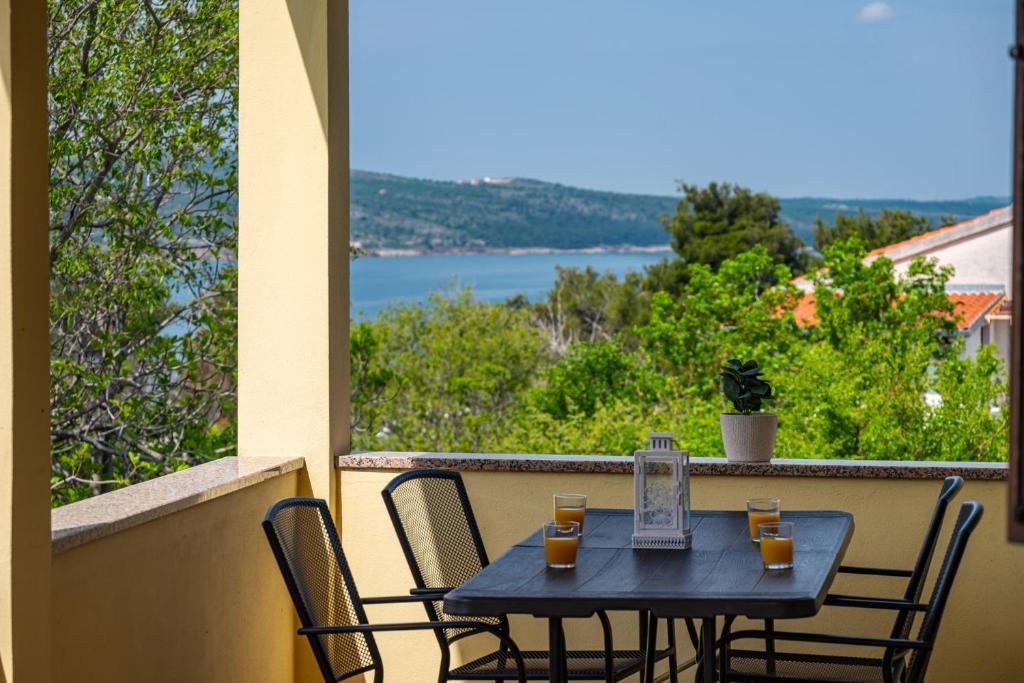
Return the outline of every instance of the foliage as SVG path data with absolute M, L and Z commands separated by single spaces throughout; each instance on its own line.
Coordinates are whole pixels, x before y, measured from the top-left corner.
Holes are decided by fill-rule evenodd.
M 833 243 L 856 237 L 868 250 L 896 243 L 930 230 L 934 227 L 931 221 L 925 216 L 901 209 L 883 209 L 878 215 L 873 215 L 861 208 L 854 214 L 850 215 L 841 213 L 836 215 L 832 226 L 827 225 L 820 217 L 816 219 L 814 231 L 814 246 L 820 250 Z M 944 216 L 940 220 L 950 221 L 952 217 Z
M 903 349 L 923 348 L 925 362 L 947 358 L 954 351 L 953 338 L 957 325 L 953 316 L 954 306 L 946 294 L 945 286 L 952 274 L 952 268 L 940 267 L 935 260 L 916 259 L 911 263 L 905 276 L 897 276 L 889 259 L 881 257 L 865 264 L 866 249 L 857 237 L 825 247 L 825 266 L 812 277 L 817 313 L 820 322 L 816 330 L 833 346 L 842 351 L 853 352 L 862 347 L 867 337 Z
M 388 363 L 395 373 L 388 381 L 396 398 L 378 405 L 384 427 L 378 435 L 362 434 L 358 447 L 516 452 L 628 454 L 641 446 L 649 430 L 675 431 L 680 442 L 696 455 L 720 455 L 721 367 L 733 358 L 760 358 L 779 392 L 772 409 L 779 414 L 779 457 L 902 459 L 1000 460 L 1006 458 L 1006 380 L 1002 362 L 988 346 L 975 359 L 964 359 L 944 287 L 950 273 L 933 262 L 919 261 L 899 276 L 886 258 L 863 264 L 864 246 L 854 239 L 826 247 L 824 268 L 813 276 L 820 324 L 805 330 L 797 326 L 791 313 L 800 295 L 789 282 L 789 271 L 760 246 L 723 262 L 717 272 L 706 266 L 696 267 L 677 298 L 661 291 L 652 296 L 648 321 L 634 327 L 632 342 L 621 334 L 602 339 L 569 342 L 563 355 L 553 353 L 529 307 L 490 306 L 473 301 L 469 294 L 433 299 L 425 309 L 395 308 L 378 322 L 384 341 L 373 363 Z M 498 390 L 501 407 L 476 413 L 456 425 L 435 416 L 471 413 L 470 407 L 440 396 L 455 381 L 477 384 L 475 367 L 505 366 L 516 379 Z M 444 342 L 415 360 L 402 359 L 403 349 L 420 346 L 403 329 L 409 319 L 438 321 L 431 332 Z M 452 340 L 454 335 L 486 336 L 485 329 L 500 342 L 469 349 Z M 430 357 L 435 352 L 450 359 L 471 356 L 473 363 L 452 368 Z M 408 382 L 429 386 L 406 399 Z M 435 401 L 425 416 L 411 409 Z M 524 346 L 531 350 L 523 357 L 511 351 Z
M 763 401 L 773 399 L 772 388 L 769 382 L 763 379 L 763 373 L 756 360 L 751 360 L 744 362 L 737 359 L 730 359 L 722 366 L 721 371 L 723 395 L 733 404 L 736 411 L 743 414 L 748 414 L 761 411 Z
M 378 343 L 374 346 L 361 343 L 358 351 L 373 353 L 372 358 L 352 358 L 357 372 L 353 385 L 370 386 L 386 378 L 385 387 L 375 394 L 364 392 L 353 397 L 353 415 L 374 414 L 372 421 L 364 418 L 353 436 L 353 448 L 386 448 L 475 451 L 486 450 L 509 432 L 516 411 L 546 363 L 545 340 L 526 311 L 474 301 L 469 290 L 432 295 L 427 306 L 403 305 L 390 308 L 376 321 L 357 326 L 363 336 L 371 333 Z M 388 391 L 397 398 L 386 403 L 386 410 L 372 405 L 372 395 L 380 396 Z
M 783 265 L 777 265 L 763 247 L 759 246 L 723 263 L 716 273 L 703 264 L 691 267 L 691 276 L 677 300 L 664 293 L 653 295 L 650 321 L 636 330 L 643 350 L 658 369 L 668 375 L 677 392 L 702 400 L 714 400 L 719 390 L 718 369 L 730 357 L 776 358 L 785 353 L 798 338 L 798 331 L 791 316 L 779 314 L 796 306 L 797 292 L 789 282 L 791 272 Z
M 540 410 L 558 419 L 563 419 L 576 412 L 591 417 L 600 406 L 618 402 L 625 402 L 643 405 L 655 402 L 663 390 L 665 380 L 642 357 L 626 352 L 617 344 L 610 341 L 593 341 L 573 344 L 565 355 L 544 373 L 542 384 L 535 393 L 535 403 Z
M 51 332 L 53 495 L 56 503 L 66 502 L 117 485 L 185 467 L 233 448 L 235 273 L 231 264 L 235 243 L 235 121 L 237 117 L 237 3 L 233 0 L 168 0 L 158 3 L 124 3 L 113 0 L 50 0 L 49 65 Z
M 705 187 L 680 183 L 680 189 L 684 195 L 678 203 L 674 217 L 663 219 L 664 229 L 670 233 L 672 248 L 685 264 L 705 264 L 715 272 L 725 260 L 735 257 L 757 245 L 765 249 L 775 263 L 784 264 L 794 272 L 802 272 L 805 259 L 801 250 L 802 242 L 780 218 L 781 207 L 778 199 L 764 193 L 755 193 L 748 189 L 728 183 L 712 183 Z
M 643 321 L 649 310 L 650 293 L 644 290 L 644 277 L 638 273 L 629 271 L 620 283 L 612 272 L 600 273 L 590 266 L 584 268 L 558 267 L 556 280 L 545 302 L 532 306 L 538 326 L 546 332 L 551 350 L 560 356 L 575 341 L 609 340 L 618 335 L 629 337 L 632 328 Z

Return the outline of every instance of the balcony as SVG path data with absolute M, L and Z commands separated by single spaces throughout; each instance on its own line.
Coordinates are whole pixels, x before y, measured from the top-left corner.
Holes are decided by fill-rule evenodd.
M 379 494 L 395 473 L 417 466 L 462 469 L 490 556 L 494 556 L 540 524 L 554 490 L 586 490 L 595 506 L 628 507 L 632 504 L 631 460 L 616 457 L 382 453 L 347 455 L 348 450 L 348 233 L 347 4 L 342 0 L 241 0 L 241 50 L 239 314 L 239 457 L 222 459 L 50 511 L 48 426 L 46 4 L 38 0 L 0 0 L 0 345 L 0 683 L 60 681 L 235 682 L 320 680 L 306 643 L 295 636 L 296 617 L 259 525 L 266 508 L 284 496 L 313 495 L 329 500 L 361 590 L 366 595 L 403 593 L 412 583 Z M 1007 471 L 1005 465 L 804 461 L 741 468 L 698 458 L 692 490 L 698 508 L 736 509 L 746 497 L 772 494 L 797 507 L 842 509 L 854 514 L 857 528 L 847 561 L 905 568 L 911 564 L 941 476 L 956 472 L 969 479 L 963 496 L 982 501 L 988 510 L 954 591 L 929 681 L 1017 680 L 1024 669 L 1024 650 L 1017 645 L 1024 595 L 1024 547 L 1005 542 Z M 389 681 L 434 681 L 439 654 L 430 633 L 380 636 Z M 801 629 L 881 633 L 886 629 L 869 615 L 838 615 L 827 611 Z M 513 618 L 513 634 L 523 647 L 543 646 L 543 625 Z M 892 594 L 884 580 L 840 578 L 835 590 Z M 374 606 L 373 619 L 422 620 L 418 605 Z M 597 643 L 596 623 L 580 620 L 568 632 L 569 643 Z M 634 639 L 634 620 L 615 617 L 621 639 Z M 463 659 L 477 654 L 467 641 L 455 653 Z

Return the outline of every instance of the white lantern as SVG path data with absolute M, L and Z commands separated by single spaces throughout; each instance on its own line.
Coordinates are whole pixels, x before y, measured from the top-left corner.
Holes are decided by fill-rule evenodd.
M 689 460 L 687 452 L 674 449 L 674 435 L 670 433 L 650 433 L 649 449 L 636 451 L 634 455 L 634 477 L 635 483 L 633 548 L 687 549 L 691 547 L 692 535 L 690 524 Z

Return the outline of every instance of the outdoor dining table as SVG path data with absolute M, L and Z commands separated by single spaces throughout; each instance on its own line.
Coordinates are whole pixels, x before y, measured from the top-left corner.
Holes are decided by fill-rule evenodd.
M 764 570 L 758 545 L 751 541 L 745 511 L 697 511 L 692 514 L 693 548 L 685 550 L 632 549 L 633 510 L 588 509 L 574 570 L 547 569 L 541 531 L 533 533 L 445 597 L 443 610 L 450 615 L 487 616 L 526 614 L 549 619 L 549 681 L 562 683 L 563 618 L 592 616 L 597 610 L 648 611 L 658 618 L 700 618 L 702 681 L 713 682 L 717 616 L 773 619 L 811 617 L 821 608 L 854 531 L 852 514 L 836 511 L 783 511 L 781 520 L 795 522 L 794 569 Z M 653 672 L 645 672 L 645 680 L 652 680 Z

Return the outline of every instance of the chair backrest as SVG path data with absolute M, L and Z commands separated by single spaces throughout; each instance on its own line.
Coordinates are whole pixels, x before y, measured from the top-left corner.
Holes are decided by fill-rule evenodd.
M 461 475 L 457 472 L 445 470 L 414 470 L 395 477 L 381 493 L 417 588 L 455 588 L 472 577 L 489 563 Z M 430 620 L 448 620 L 439 601 L 424 603 Z M 464 632 L 445 632 L 450 642 Z M 485 623 L 503 624 L 501 619 L 479 619 Z
M 940 624 L 951 590 L 968 542 L 983 515 L 983 506 L 978 501 L 967 501 L 961 504 L 959 515 L 953 529 L 950 540 L 921 624 L 917 639 L 934 646 Z M 917 650 L 912 655 L 906 681 L 910 683 L 919 683 L 923 681 L 932 650 Z
M 341 546 L 335 526 L 325 501 L 311 498 L 290 498 L 278 502 L 269 509 L 263 521 L 263 527 L 303 627 L 318 627 L 367 623 L 366 615 Z M 335 634 L 309 637 L 309 641 L 324 678 L 331 683 L 361 673 L 380 669 L 382 660 L 372 634 Z
M 930 567 L 949 503 L 964 486 L 964 479 L 958 476 L 949 476 L 943 482 L 923 542 L 904 593 L 904 599 L 915 602 L 920 598 Z M 911 631 L 916 612 L 899 612 L 890 637 L 906 639 Z

